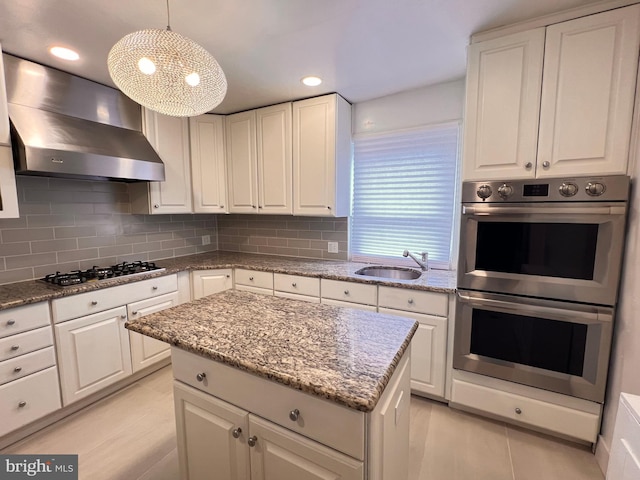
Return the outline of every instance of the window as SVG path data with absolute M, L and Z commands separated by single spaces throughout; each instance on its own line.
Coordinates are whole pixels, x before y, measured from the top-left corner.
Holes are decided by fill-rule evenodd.
M 354 137 L 354 162 L 352 212 L 350 230 L 352 260 L 401 265 L 407 261 L 402 256 L 403 250 L 407 249 L 412 252 L 428 252 L 430 267 L 450 269 L 452 265 L 453 238 L 456 209 L 459 123 L 455 122 L 408 130 L 358 136 Z

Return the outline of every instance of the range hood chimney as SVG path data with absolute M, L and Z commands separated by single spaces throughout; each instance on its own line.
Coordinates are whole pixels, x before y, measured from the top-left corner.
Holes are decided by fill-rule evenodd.
M 117 90 L 88 80 L 3 53 L 14 162 L 17 174 L 125 181 L 163 181 L 165 177 L 163 163 L 142 132 L 142 114 L 141 107 Z

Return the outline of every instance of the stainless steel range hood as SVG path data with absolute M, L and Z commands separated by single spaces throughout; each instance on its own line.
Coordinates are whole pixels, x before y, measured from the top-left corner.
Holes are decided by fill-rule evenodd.
M 115 180 L 122 181 L 161 181 L 165 179 L 163 163 L 142 132 L 142 114 L 141 107 L 117 90 L 88 80 L 9 55 L 3 53 L 14 160 L 17 174 Z

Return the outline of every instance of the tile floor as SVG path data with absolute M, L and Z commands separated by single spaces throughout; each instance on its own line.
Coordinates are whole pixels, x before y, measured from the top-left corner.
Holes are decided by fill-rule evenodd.
M 583 447 L 451 409 L 446 405 L 413 396 L 411 404 L 410 480 L 604 480 L 591 451 Z M 119 392 L 53 425 L 6 449 L 1 453 L 48 454 L 78 453 L 80 480 L 178 480 L 178 472 L 170 367 L 166 367 Z

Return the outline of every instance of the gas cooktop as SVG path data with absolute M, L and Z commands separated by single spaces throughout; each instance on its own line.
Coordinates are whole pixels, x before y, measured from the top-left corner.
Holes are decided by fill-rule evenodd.
M 87 282 L 97 281 L 107 279 L 124 276 L 142 274 L 153 271 L 162 271 L 165 269 L 157 266 L 154 262 L 138 261 L 132 262 L 125 262 L 108 267 L 93 266 L 92 268 L 85 270 L 76 270 L 66 273 L 57 272 L 52 274 L 46 275 L 41 281 L 54 285 L 62 287 L 75 286 Z

